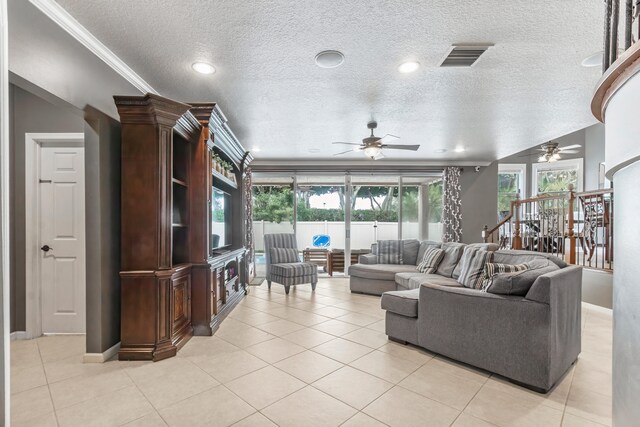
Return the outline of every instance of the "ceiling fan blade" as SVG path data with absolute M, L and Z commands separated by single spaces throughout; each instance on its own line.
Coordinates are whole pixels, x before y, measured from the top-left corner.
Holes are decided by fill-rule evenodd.
M 389 149 L 393 149 L 406 150 L 416 151 L 419 149 L 420 145 L 401 145 L 395 144 L 391 145 L 385 144 L 381 144 L 381 148 Z
M 374 160 L 378 160 L 383 158 L 385 157 L 383 153 L 381 152 L 377 154 L 374 158 Z
M 381 137 L 379 141 L 384 140 L 386 138 L 391 138 L 400 139 L 400 137 L 392 134 L 387 134 L 382 137 Z
M 362 144 L 361 143 L 357 143 L 341 142 L 332 142 L 332 144 L 336 144 L 349 145 L 354 145 L 358 146 Z
M 564 147 L 559 147 L 560 150 L 564 151 L 568 149 L 570 150 L 571 149 L 579 148 L 582 146 L 579 144 L 576 144 L 572 145 Z
M 576 150 L 567 150 L 561 149 L 560 152 L 560 154 L 576 154 L 580 152 Z
M 356 148 L 354 149 L 346 150 L 346 151 L 338 153 L 335 153 L 334 156 L 342 155 L 348 153 L 359 151 L 360 151 L 360 150 Z

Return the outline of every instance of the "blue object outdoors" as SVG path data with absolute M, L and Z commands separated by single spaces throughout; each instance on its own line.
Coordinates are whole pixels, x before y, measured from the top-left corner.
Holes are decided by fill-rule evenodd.
M 324 248 L 329 247 L 331 242 L 330 237 L 329 235 L 325 235 L 321 234 L 322 235 L 314 235 L 312 239 L 312 245 L 315 247 L 320 248 Z

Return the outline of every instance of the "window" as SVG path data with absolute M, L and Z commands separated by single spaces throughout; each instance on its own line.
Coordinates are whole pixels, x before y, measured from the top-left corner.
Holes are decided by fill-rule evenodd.
M 519 193 L 520 198 L 525 198 L 526 164 L 499 164 L 498 181 L 498 222 L 509 214 L 510 210 L 511 202 L 516 199 Z
M 583 190 L 583 158 L 577 159 L 562 160 L 548 163 L 534 163 L 532 172 L 533 180 L 532 193 L 533 195 L 565 192 L 569 190 L 569 185 L 572 184 L 575 191 L 579 192 Z

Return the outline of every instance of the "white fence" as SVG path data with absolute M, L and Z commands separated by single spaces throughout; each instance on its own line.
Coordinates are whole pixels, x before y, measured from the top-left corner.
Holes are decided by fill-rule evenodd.
M 398 224 L 394 222 L 351 222 L 351 249 L 369 249 L 376 240 L 393 239 L 398 239 Z M 312 236 L 320 234 L 330 235 L 332 248 L 345 248 L 345 222 L 323 222 L 297 222 L 297 244 L 299 249 L 307 248 L 312 246 Z M 260 252 L 264 250 L 264 234 L 275 233 L 293 233 L 293 225 L 287 222 L 277 223 L 256 220 L 253 224 L 254 238 L 256 251 Z M 418 222 L 402 222 L 403 238 L 418 238 Z M 442 223 L 429 223 L 429 240 L 441 241 Z

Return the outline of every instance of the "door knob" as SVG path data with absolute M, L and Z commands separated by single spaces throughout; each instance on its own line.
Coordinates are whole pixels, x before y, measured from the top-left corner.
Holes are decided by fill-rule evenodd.
M 48 252 L 53 249 L 53 248 L 48 245 L 45 244 L 45 245 L 40 248 L 40 249 L 46 253 L 47 252 Z

